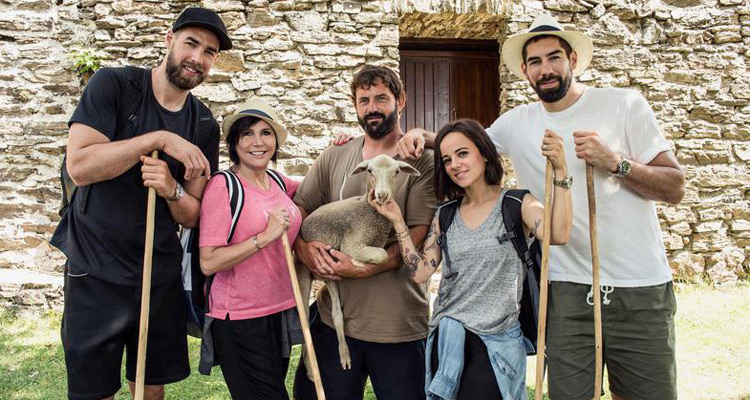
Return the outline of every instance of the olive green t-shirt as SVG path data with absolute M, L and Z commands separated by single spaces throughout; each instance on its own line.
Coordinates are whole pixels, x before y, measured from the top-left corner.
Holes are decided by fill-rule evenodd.
M 424 339 L 427 333 L 428 303 L 426 297 L 425 285 L 414 283 L 408 269 L 402 265 L 396 269 L 388 271 L 363 279 L 346 279 L 336 282 L 340 292 L 346 335 L 364 341 L 383 343 L 396 343 Z M 363 136 L 341 146 L 331 146 L 318 157 L 298 189 L 294 198 L 295 203 L 309 213 L 328 203 L 351 197 L 365 195 L 367 190 L 366 173 L 348 176 L 362 160 Z M 407 161 L 422 174 L 418 177 L 407 174 L 397 174 L 395 200 L 404 213 L 404 218 L 408 226 L 430 225 L 437 206 L 434 191 L 434 170 L 432 150 L 426 149 L 420 159 Z M 330 294 L 323 288 L 318 294 L 318 308 L 323 322 L 332 327 Z M 396 241 L 393 230 L 387 244 Z

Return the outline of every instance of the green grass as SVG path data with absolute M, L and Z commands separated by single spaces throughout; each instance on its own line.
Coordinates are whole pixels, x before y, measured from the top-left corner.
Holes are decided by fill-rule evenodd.
M 678 390 L 681 400 L 750 400 L 750 342 L 747 338 L 750 331 L 750 284 L 735 287 L 715 288 L 696 286 L 678 286 L 677 341 L 678 375 Z M 19 316 L 0 311 L 0 400 L 66 399 L 66 381 L 64 360 L 59 335 L 59 314 L 50 313 L 43 316 Z M 229 399 L 220 369 L 216 367 L 209 377 L 196 373 L 199 341 L 190 339 L 191 366 L 195 369 L 189 378 L 179 383 L 167 386 L 167 399 Z M 533 400 L 534 358 L 528 358 L 527 378 L 529 398 Z M 300 355 L 297 347 L 290 363 L 290 372 L 287 378 L 287 388 L 291 391 L 292 375 Z M 124 382 L 122 387 L 115 400 L 125 400 L 130 398 Z M 369 384 L 365 399 L 376 399 Z

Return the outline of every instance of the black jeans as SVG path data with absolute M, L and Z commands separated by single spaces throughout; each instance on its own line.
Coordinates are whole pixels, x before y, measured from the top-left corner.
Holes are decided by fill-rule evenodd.
M 425 340 L 388 344 L 368 342 L 346 337 L 351 357 L 352 367 L 349 371 L 342 369 L 339 358 L 337 337 L 334 329 L 324 324 L 317 316 L 317 306 L 313 305 L 310 312 L 312 337 L 327 400 L 359 400 L 363 398 L 368 375 L 378 400 L 425 400 L 424 388 L 425 366 L 424 350 Z M 299 400 L 313 400 L 317 398 L 313 382 L 308 379 L 303 360 L 301 359 L 296 372 L 294 387 L 294 399 Z

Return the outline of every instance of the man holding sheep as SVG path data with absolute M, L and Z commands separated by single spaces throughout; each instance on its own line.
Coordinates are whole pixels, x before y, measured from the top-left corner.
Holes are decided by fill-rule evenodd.
M 300 259 L 317 277 L 337 281 L 344 315 L 346 339 L 353 363 L 350 370 L 344 370 L 339 362 L 338 343 L 331 316 L 331 299 L 325 288 L 318 293 L 317 311 L 312 307 L 312 334 L 326 395 L 329 400 L 362 399 L 368 375 L 379 399 L 424 399 L 424 341 L 427 331 L 428 306 L 424 286 L 413 283 L 408 270 L 403 265 L 395 235 L 391 235 L 386 246 L 389 258 L 386 264 L 355 266 L 350 256 L 332 249 L 326 243 L 297 240 L 294 247 Z M 342 146 L 330 147 L 321 154 L 309 171 L 294 198 L 304 218 L 322 205 L 345 198 L 367 194 L 366 174 L 348 175 L 358 164 L 382 154 L 398 158 L 397 142 L 403 134 L 399 125 L 400 114 L 406 102 L 402 84 L 396 73 L 385 67 L 366 65 L 354 77 L 351 88 L 359 123 L 367 134 Z M 433 189 L 433 152 L 425 151 L 420 158 L 409 161 L 422 175 L 399 174 L 396 178 L 395 200 L 404 212 L 412 239 L 418 244 L 424 240 L 437 205 Z M 303 362 L 299 364 L 295 381 L 294 396 L 297 400 L 316 399 L 314 388 L 307 376 Z

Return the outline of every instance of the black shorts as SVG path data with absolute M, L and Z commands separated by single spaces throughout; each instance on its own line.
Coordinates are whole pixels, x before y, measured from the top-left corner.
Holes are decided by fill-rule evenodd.
M 289 358 L 282 358 L 282 325 L 281 312 L 272 315 L 242 320 L 213 320 L 211 327 L 216 359 L 220 366 L 229 391 L 233 400 L 249 399 L 284 400 L 289 399 L 285 384 Z
M 120 375 L 123 351 L 126 350 L 126 376 L 129 381 L 135 381 L 137 356 L 141 293 L 140 288 L 119 285 L 104 281 L 84 273 L 78 274 L 74 270 L 66 272 L 64 293 L 65 299 L 61 333 L 66 362 L 68 382 L 68 397 L 72 400 L 92 400 L 113 396 L 122 385 Z M 152 287 L 147 349 L 145 385 L 160 385 L 185 379 L 190 372 L 187 350 L 186 325 L 186 314 L 182 284 L 180 280 Z
M 502 395 L 500 391 L 488 353 L 487 348 L 482 339 L 477 334 L 465 329 L 464 362 L 464 367 L 460 378 L 459 387 L 456 400 L 468 400 L 483 399 L 502 400 Z M 434 335 L 431 357 L 431 370 L 435 373 L 439 367 L 438 341 L 439 333 L 439 329 L 435 328 L 436 331 Z

